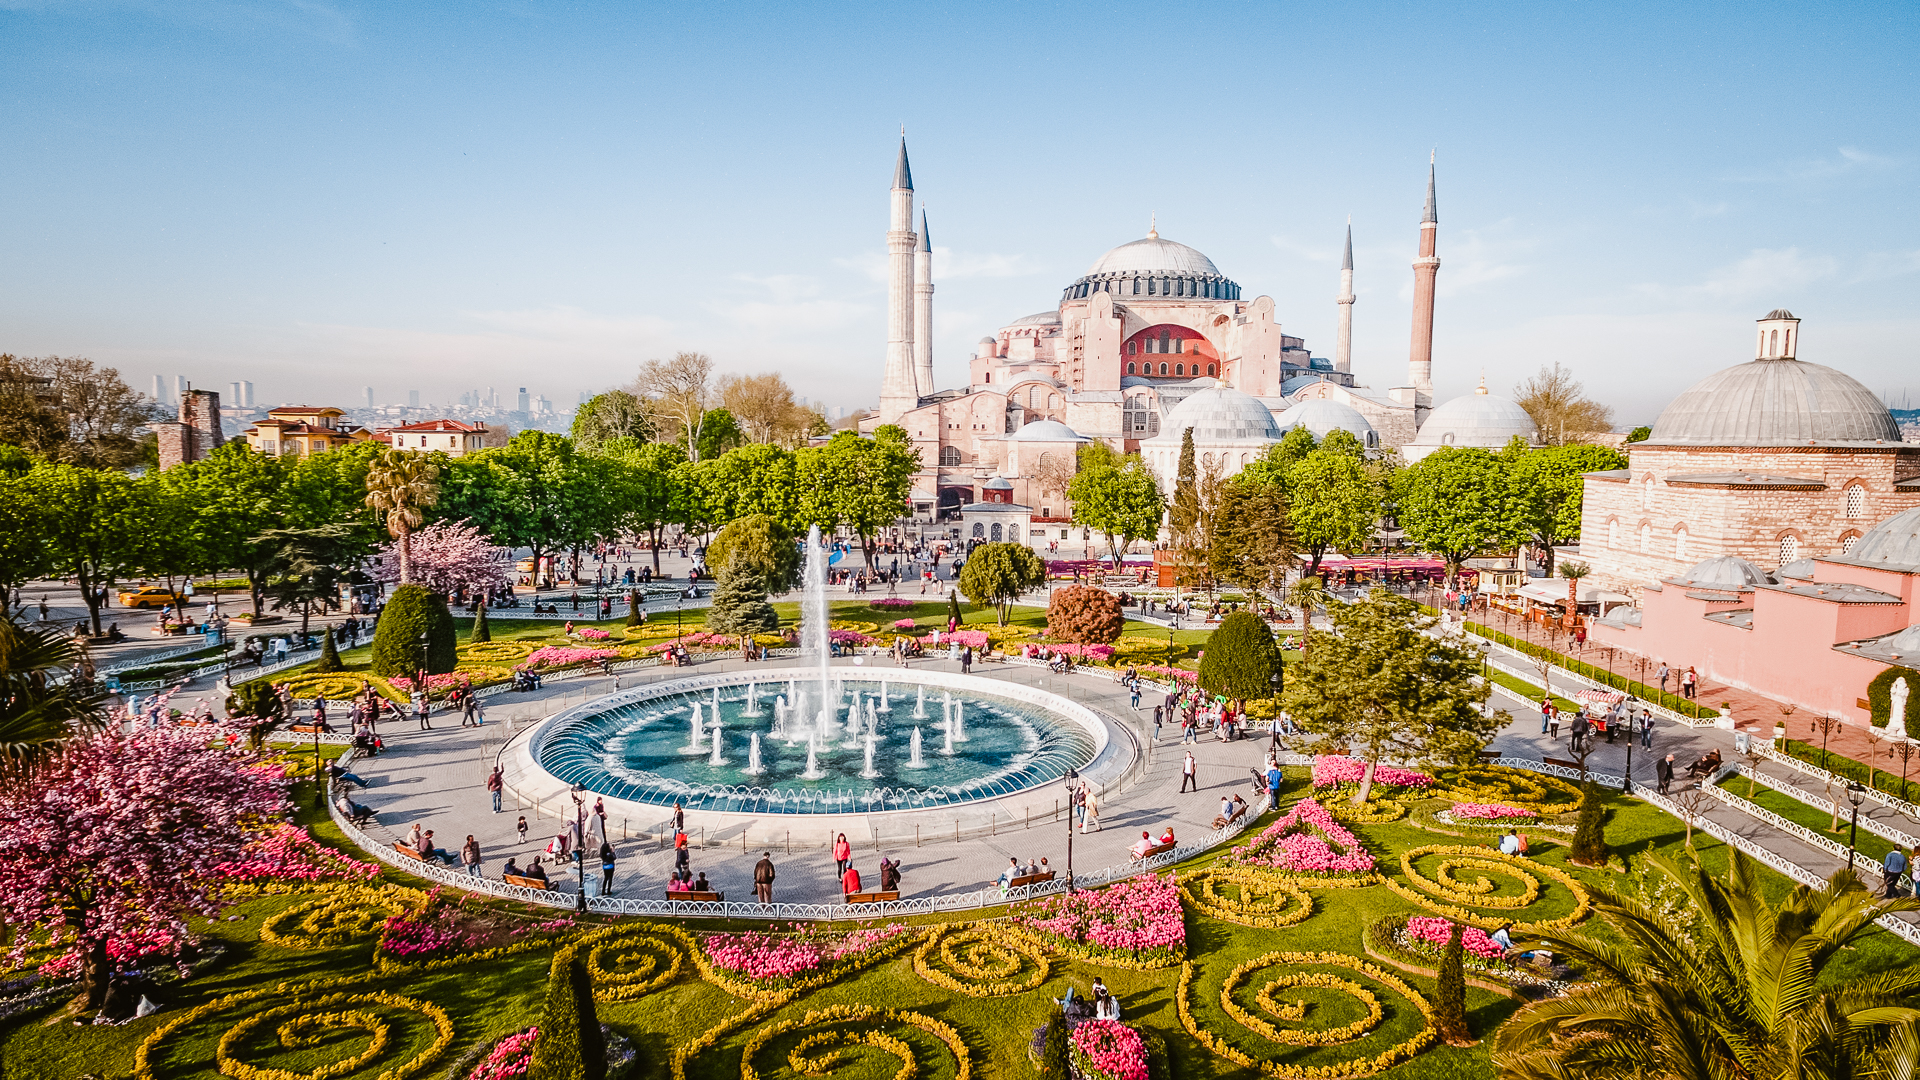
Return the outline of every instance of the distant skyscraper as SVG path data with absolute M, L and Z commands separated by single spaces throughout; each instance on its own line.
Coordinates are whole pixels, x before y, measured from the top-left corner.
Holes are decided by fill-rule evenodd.
M 187 395 L 191 390 L 191 384 L 185 376 L 177 374 L 174 378 L 174 401 L 179 402 L 184 402 Z
M 518 388 L 518 392 L 516 402 L 516 408 L 519 413 L 527 413 L 529 410 L 529 397 L 527 388 L 523 386 Z
M 374 408 L 374 389 L 370 386 L 365 386 L 363 390 L 364 406 L 369 409 Z
M 250 408 L 255 406 L 254 385 L 251 381 L 243 381 L 240 384 L 244 397 L 244 405 Z
M 238 381 L 234 381 L 229 383 L 228 396 L 228 401 L 237 407 L 243 404 L 244 400 L 244 396 L 242 392 L 242 383 Z
M 498 401 L 493 387 L 490 386 L 486 388 L 486 395 L 484 400 L 484 404 L 489 407 L 497 407 Z
M 170 400 L 166 388 L 164 376 L 155 374 L 153 378 L 151 395 L 157 404 L 167 404 Z
M 408 391 L 408 405 L 412 408 L 416 408 L 420 406 L 420 393 L 417 389 Z

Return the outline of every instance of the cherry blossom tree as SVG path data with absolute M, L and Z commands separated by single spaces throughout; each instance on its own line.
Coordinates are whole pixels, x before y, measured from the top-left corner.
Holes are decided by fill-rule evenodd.
M 281 767 L 229 748 L 223 732 L 205 727 L 107 730 L 68 744 L 0 788 L 0 921 L 17 931 L 14 956 L 24 955 L 33 928 L 71 944 L 70 957 L 78 962 L 88 1005 L 97 1009 L 105 997 L 111 961 L 109 946 L 184 937 L 184 919 L 194 913 L 215 915 L 222 876 L 213 867 L 243 858 L 253 839 L 287 808 Z
M 504 550 L 493 544 L 489 536 L 464 520 L 433 523 L 411 534 L 406 561 L 410 580 L 434 592 L 449 595 L 461 590 L 474 591 L 498 587 L 507 579 Z M 381 545 L 375 573 L 381 581 L 400 582 L 402 562 L 399 542 Z

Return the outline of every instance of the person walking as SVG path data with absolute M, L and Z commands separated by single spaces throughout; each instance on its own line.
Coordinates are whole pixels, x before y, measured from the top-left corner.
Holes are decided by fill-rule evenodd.
M 1153 741 L 1157 744 L 1159 738 L 1164 717 L 1164 706 L 1156 705 L 1154 709 L 1153 718 Z
M 676 799 L 672 817 L 673 830 L 677 833 L 685 833 L 685 816 L 683 804 Z
M 1133 710 L 1138 711 L 1140 707 L 1141 695 L 1141 688 L 1138 680 L 1134 678 L 1129 685 L 1130 693 L 1130 705 Z
M 503 779 L 501 767 L 496 766 L 487 777 L 485 784 L 486 790 L 490 793 L 493 813 L 497 814 L 501 812 L 502 807 Z
M 1892 899 L 1900 894 L 1899 883 L 1900 876 L 1907 871 L 1908 865 L 1907 854 L 1897 845 L 1889 850 L 1883 862 L 1882 898 Z
M 614 849 L 609 841 L 603 839 L 599 851 L 600 864 L 602 876 L 601 889 L 601 896 L 612 896 L 612 887 L 615 873 L 616 861 L 616 855 Z
M 426 695 L 422 693 L 417 695 L 415 707 L 415 717 L 418 723 L 418 730 L 426 731 L 431 729 L 429 720 L 430 712 L 430 706 Z
M 1665 795 L 1669 794 L 1669 788 L 1674 772 L 1674 754 L 1669 754 L 1656 765 L 1657 790 L 1658 794 Z
M 1266 775 L 1266 781 L 1269 798 L 1269 807 L 1277 807 L 1280 791 L 1284 776 L 1283 772 L 1276 760 L 1269 758 L 1269 766 Z
M 835 840 L 832 851 L 836 864 L 836 873 L 842 873 L 852 866 L 850 843 L 844 833 L 840 833 Z
M 482 859 L 480 847 L 474 836 L 469 833 L 460 852 L 460 859 L 470 877 L 482 877 L 481 866 Z
M 1091 786 L 1083 786 L 1082 805 L 1083 812 L 1080 824 L 1080 830 L 1082 834 L 1096 831 L 1100 831 L 1098 795 Z
M 1643 749 L 1650 749 L 1653 726 L 1653 719 L 1650 708 L 1643 708 L 1640 720 L 1640 735 Z
M 477 698 L 470 693 L 463 696 L 462 705 L 462 726 L 479 726 L 477 720 Z
M 1667 682 L 1671 673 L 1667 664 L 1662 660 L 1658 662 L 1657 674 L 1661 691 L 1664 695 L 1667 691 Z
M 1697 688 L 1698 675 L 1696 671 L 1691 665 L 1682 676 L 1682 687 L 1684 695 L 1689 701 L 1694 700 Z
M 754 867 L 754 883 L 757 902 L 763 905 L 771 905 L 773 901 L 773 887 L 776 877 L 776 870 L 769 852 L 763 852 L 762 858 Z
M 1550 696 L 1543 696 L 1539 707 L 1542 723 L 1540 733 L 1547 734 L 1555 711 Z
M 684 832 L 677 832 L 675 839 L 675 870 L 690 877 L 690 854 L 687 837 Z
M 962 649 L 960 659 L 963 674 L 970 674 L 970 668 L 973 661 L 973 652 L 971 646 L 967 646 Z
M 1188 792 L 1190 785 L 1192 790 L 1198 792 L 1196 768 L 1196 761 L 1192 752 L 1188 751 L 1185 755 L 1182 767 L 1183 781 L 1180 793 Z

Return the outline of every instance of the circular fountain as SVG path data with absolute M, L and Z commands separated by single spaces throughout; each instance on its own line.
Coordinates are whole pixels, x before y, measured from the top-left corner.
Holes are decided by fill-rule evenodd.
M 906 837 L 1049 819 L 1060 808 L 1061 778 L 1071 770 L 1099 785 L 1119 783 L 1137 754 L 1132 736 L 1113 720 L 1074 701 L 1018 683 L 923 669 L 878 669 L 829 662 L 823 558 L 816 534 L 809 539 L 802 631 L 808 666 L 719 672 L 631 688 L 559 712 L 507 746 L 500 758 L 509 785 L 522 799 L 560 801 L 580 787 L 609 801 L 609 811 L 641 833 L 652 831 L 677 801 L 711 829 L 769 842 L 798 831 L 858 828 L 862 835 Z M 858 826 L 833 817 L 862 814 Z

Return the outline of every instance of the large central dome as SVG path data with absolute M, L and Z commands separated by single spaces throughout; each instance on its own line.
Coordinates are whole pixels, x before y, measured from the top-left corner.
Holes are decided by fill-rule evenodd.
M 1851 377 L 1835 369 L 1790 358 L 1766 358 L 1731 367 L 1707 377 L 1674 399 L 1658 418 L 1645 445 L 1742 446 L 1787 446 L 1814 443 L 1898 443 L 1901 439 L 1897 422 L 1876 394 Z
M 1087 276 L 1137 272 L 1211 276 L 1219 276 L 1220 272 L 1212 261 L 1200 251 L 1187 245 L 1161 238 L 1157 234 L 1113 248 L 1096 261 L 1088 271 Z

